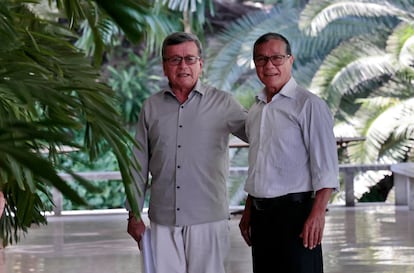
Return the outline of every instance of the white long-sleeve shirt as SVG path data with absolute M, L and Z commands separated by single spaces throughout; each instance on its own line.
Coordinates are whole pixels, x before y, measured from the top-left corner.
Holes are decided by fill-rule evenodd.
M 329 109 L 323 100 L 309 91 L 297 85 L 296 81 L 292 77 L 281 90 L 275 95 L 270 103 L 266 103 L 266 98 L 263 91 L 259 94 L 256 102 L 249 111 L 246 123 L 246 130 L 250 144 L 249 153 L 249 167 L 248 176 L 245 187 L 245 191 L 255 197 L 267 198 L 281 196 L 289 193 L 315 191 L 324 188 L 339 188 L 339 173 L 336 141 L 333 132 L 333 119 Z

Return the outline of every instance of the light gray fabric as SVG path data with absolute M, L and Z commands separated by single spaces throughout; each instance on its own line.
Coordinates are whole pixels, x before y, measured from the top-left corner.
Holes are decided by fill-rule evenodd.
M 329 109 L 324 101 L 309 91 L 299 87 L 292 77 L 270 103 L 266 103 L 264 93 L 260 93 L 256 102 L 249 111 L 248 117 L 246 121 L 246 129 L 250 144 L 249 153 L 249 169 L 245 189 L 252 196 L 265 198 L 281 196 L 289 193 L 315 191 L 324 188 L 339 188 L 339 173 L 336 141 L 333 132 L 333 119 Z
M 226 261 L 230 247 L 229 220 L 222 220 L 216 222 L 180 227 L 163 226 L 151 222 L 151 240 L 156 271 L 158 273 L 225 273 Z
M 152 184 L 150 188 L 149 218 L 156 223 L 164 225 L 191 225 L 227 219 L 229 215 L 228 211 L 227 190 L 226 180 L 228 176 L 229 163 L 228 150 L 229 135 L 233 133 L 246 141 L 244 125 L 247 112 L 229 93 L 198 83 L 185 103 L 180 105 L 171 90 L 165 90 L 153 95 L 143 103 L 136 132 L 136 139 L 143 149 L 134 151 L 142 167 L 141 175 L 144 179 L 140 178 L 137 172 L 134 179 L 144 193 L 148 187 L 148 173 L 152 174 Z M 141 208 L 143 203 L 143 196 L 139 196 L 140 202 Z

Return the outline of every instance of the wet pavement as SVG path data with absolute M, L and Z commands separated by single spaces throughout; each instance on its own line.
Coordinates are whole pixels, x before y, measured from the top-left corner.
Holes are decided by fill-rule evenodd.
M 0 250 L 0 273 L 34 273 L 38 272 L 61 273 L 141 273 L 141 257 L 136 244 L 126 232 L 127 214 L 123 212 L 109 214 L 52 216 L 48 218 L 49 225 L 31 228 L 26 236 L 17 244 Z M 388 204 L 374 204 L 369 205 L 358 205 L 352 209 L 342 206 L 330 206 L 327 214 L 325 234 L 323 244 L 325 268 L 325 273 L 345 273 L 349 272 L 358 273 L 372 272 L 379 273 L 403 273 L 414 272 L 414 211 L 409 211 L 407 206 L 396 206 Z M 232 246 L 228 263 L 228 273 L 245 273 L 252 272 L 251 265 L 250 249 L 243 242 L 238 230 L 239 215 L 233 215 L 231 221 L 231 238 Z

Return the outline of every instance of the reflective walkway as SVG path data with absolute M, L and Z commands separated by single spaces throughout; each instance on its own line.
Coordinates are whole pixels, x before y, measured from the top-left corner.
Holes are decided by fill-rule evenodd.
M 49 225 L 32 228 L 19 244 L 0 250 L 0 273 L 34 273 L 38 272 L 57 273 L 137 273 L 141 272 L 140 256 L 136 245 L 126 232 L 126 213 L 115 214 L 85 215 L 54 217 L 49 217 Z M 359 205 L 355 208 L 346 208 L 342 206 L 330 207 L 327 218 L 324 247 L 325 273 L 345 273 L 349 272 L 358 273 L 372 272 L 379 273 L 403 273 L 414 272 L 414 211 L 408 211 L 407 207 L 396 207 L 392 205 Z M 228 273 L 246 273 L 251 272 L 251 265 L 250 250 L 242 240 L 237 227 L 240 216 L 236 215 L 231 219 L 232 245 L 228 267 Z

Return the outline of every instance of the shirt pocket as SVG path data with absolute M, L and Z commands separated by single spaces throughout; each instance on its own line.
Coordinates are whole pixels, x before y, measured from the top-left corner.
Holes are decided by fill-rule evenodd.
M 303 167 L 307 161 L 308 156 L 306 150 L 303 140 L 301 131 L 298 126 L 291 125 L 287 125 L 282 128 L 280 126 L 273 129 L 271 133 L 270 146 L 271 155 L 270 156 L 272 165 L 279 169 L 287 171 L 299 171 L 298 168 Z

